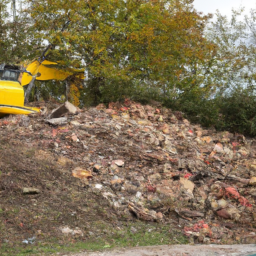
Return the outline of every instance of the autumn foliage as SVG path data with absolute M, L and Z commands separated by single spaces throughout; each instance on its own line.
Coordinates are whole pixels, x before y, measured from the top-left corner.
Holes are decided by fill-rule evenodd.
M 126 1 L 115 0 L 105 1 L 100 0 L 94 1 L 62 1 L 39 0 L 35 1 L 28 1 L 31 7 L 26 10 L 30 17 L 35 30 L 35 37 L 50 41 L 53 46 L 47 57 L 54 61 L 61 61 L 67 66 L 80 67 L 86 65 L 87 75 L 86 88 L 88 89 L 81 100 L 96 104 L 101 101 L 107 101 L 110 95 L 112 100 L 119 99 L 125 96 L 142 96 L 148 97 L 152 94 L 167 98 L 190 89 L 190 87 L 198 88 L 200 80 L 195 73 L 197 66 L 205 66 L 215 50 L 215 45 L 207 41 L 203 35 L 204 28 L 209 16 L 202 16 L 193 9 L 190 1 L 147 1 L 143 0 L 137 1 L 132 0 Z M 211 89 L 206 87 L 202 89 L 207 93 Z
M 193 1 L 187 0 L 178 1 L 174 0 L 96 0 L 92 1 L 76 0 L 24 0 L 22 12 L 18 12 L 16 19 L 12 22 L 8 17 L 7 1 L 2 1 L 0 8 L 0 43 L 1 47 L 0 61 L 5 62 L 10 59 L 17 63 L 27 63 L 33 59 L 42 55 L 48 45 L 48 50 L 44 57 L 52 61 L 57 61 L 61 69 L 69 68 L 85 68 L 85 79 L 78 85 L 69 84 L 70 94 L 68 99 L 77 105 L 95 105 L 101 102 L 105 103 L 129 98 L 143 102 L 151 100 L 156 100 L 171 108 L 183 111 L 193 122 L 199 122 L 205 126 L 214 126 L 219 129 L 238 130 L 252 135 L 256 134 L 256 119 L 252 107 L 254 100 L 254 91 L 256 74 L 255 65 L 255 35 L 254 31 L 255 23 L 255 11 L 243 21 L 239 21 L 240 12 L 234 12 L 230 21 L 218 13 L 215 21 L 210 21 L 211 15 L 205 15 L 196 11 L 193 6 Z M 50 81 L 37 87 L 38 91 L 44 99 L 53 97 L 60 100 L 65 93 L 65 85 L 58 89 L 54 88 L 58 83 Z M 237 108 L 237 101 L 242 101 L 245 94 L 250 100 L 249 108 L 243 105 L 238 111 L 229 111 Z M 242 116 L 244 124 L 238 125 Z

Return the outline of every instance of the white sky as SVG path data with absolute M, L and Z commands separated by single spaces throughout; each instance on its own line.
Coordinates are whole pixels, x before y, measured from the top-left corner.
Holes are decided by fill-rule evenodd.
M 205 14 L 210 13 L 214 14 L 216 11 L 218 9 L 222 15 L 226 15 L 229 17 L 231 16 L 231 12 L 232 8 L 237 9 L 240 7 L 245 7 L 245 13 L 248 13 L 251 8 L 256 9 L 256 0 L 207 0 L 194 0 L 193 4 L 196 10 L 204 13 Z

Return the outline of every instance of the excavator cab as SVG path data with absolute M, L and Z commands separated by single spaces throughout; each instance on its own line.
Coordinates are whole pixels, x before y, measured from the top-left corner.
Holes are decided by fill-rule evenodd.
M 29 73 L 30 72 L 20 70 L 18 66 L 6 65 L 2 64 L 0 67 L 0 115 L 11 114 L 23 114 L 28 115 L 26 114 L 36 113 L 41 110 L 37 108 L 32 108 L 24 106 L 24 89 L 21 84 L 21 80 L 23 72 Z

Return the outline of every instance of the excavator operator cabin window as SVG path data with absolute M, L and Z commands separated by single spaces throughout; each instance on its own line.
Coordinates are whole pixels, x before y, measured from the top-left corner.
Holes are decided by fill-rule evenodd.
M 4 70 L 0 71 L 0 78 L 1 80 L 14 81 L 18 81 L 19 73 L 11 70 Z

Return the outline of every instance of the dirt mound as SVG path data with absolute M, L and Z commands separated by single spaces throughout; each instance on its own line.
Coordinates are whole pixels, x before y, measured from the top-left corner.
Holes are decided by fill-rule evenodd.
M 0 241 L 6 248 L 17 244 L 21 245 L 41 243 L 52 243 L 63 244 L 76 241 L 101 240 L 108 246 L 119 245 L 118 239 L 123 238 L 130 245 L 143 245 L 154 244 L 183 243 L 187 241 L 198 243 L 256 243 L 255 227 L 256 167 L 254 139 L 246 139 L 243 135 L 204 129 L 198 125 L 194 125 L 184 118 L 180 112 L 174 112 L 160 106 L 143 105 L 126 99 L 123 103 L 111 103 L 107 108 L 102 104 L 94 108 L 78 110 L 71 113 L 65 107 L 58 118 L 45 109 L 40 116 L 11 116 L 0 119 L 0 235 Z M 146 241 L 140 235 L 146 233 L 150 238 Z

